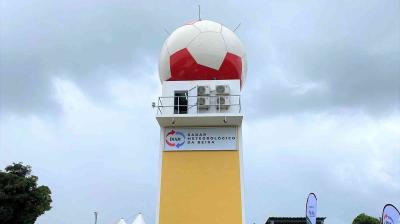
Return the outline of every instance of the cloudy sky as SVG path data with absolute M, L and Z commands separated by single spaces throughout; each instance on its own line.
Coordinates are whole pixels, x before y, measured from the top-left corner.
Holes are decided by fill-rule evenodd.
M 19 1 L 1 0 L 0 17 L 0 169 L 13 162 L 21 161 L 32 166 L 41 183 L 52 189 L 53 209 L 38 219 L 37 223 L 84 224 L 93 222 L 93 211 L 99 211 L 99 224 L 115 223 L 121 216 L 130 221 L 137 212 L 142 211 L 147 222 L 155 223 L 159 165 L 159 128 L 150 104 L 160 93 L 160 83 L 158 77 L 158 55 L 167 35 L 163 29 L 172 31 L 180 25 L 197 17 L 197 5 L 201 4 L 203 18 L 220 22 L 231 28 L 242 23 L 237 33 L 246 47 L 249 65 L 247 83 L 243 89 L 244 129 L 244 167 L 246 219 L 248 223 L 264 223 L 269 216 L 303 216 L 306 197 L 309 192 L 315 192 L 319 200 L 319 215 L 327 217 L 327 223 L 348 224 L 358 214 L 362 212 L 378 217 L 385 203 L 393 203 L 400 208 L 400 4 L 399 0 L 273 1 L 238 1 L 234 2 L 210 1 L 146 1 L 124 0 L 113 1 L 41 0 Z

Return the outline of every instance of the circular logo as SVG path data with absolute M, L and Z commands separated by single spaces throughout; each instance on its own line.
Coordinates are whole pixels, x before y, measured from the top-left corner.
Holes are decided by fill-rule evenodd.
M 166 144 L 177 149 L 178 149 L 184 145 L 186 140 L 186 137 L 182 132 L 176 131 L 173 129 L 171 129 L 167 134 L 165 138 L 165 140 Z

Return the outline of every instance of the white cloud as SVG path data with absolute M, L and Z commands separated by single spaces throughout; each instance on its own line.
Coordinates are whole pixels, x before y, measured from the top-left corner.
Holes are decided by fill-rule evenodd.
M 12 162 L 23 161 L 33 166 L 34 173 L 40 177 L 40 183 L 49 185 L 53 193 L 53 210 L 39 219 L 37 223 L 46 223 L 56 220 L 60 223 L 69 223 L 69 219 L 61 220 L 59 218 L 78 217 L 75 223 L 86 223 L 91 221 L 91 213 L 95 210 L 99 211 L 103 220 L 110 222 L 118 217 L 133 214 L 137 211 L 144 211 L 153 217 L 155 211 L 158 164 L 158 132 L 150 102 L 140 107 L 125 106 L 118 103 L 118 97 L 107 105 L 96 104 L 88 97 L 72 82 L 66 80 L 56 79 L 54 82 L 57 101 L 62 105 L 63 113 L 59 118 L 30 116 L 31 117 L 12 116 L 2 119 L 0 126 L 0 163 L 2 167 Z M 143 96 L 151 97 L 155 92 L 141 88 Z M 132 88 L 143 86 L 142 81 L 130 86 Z M 122 98 L 127 98 L 121 91 L 118 96 Z M 135 106 L 140 102 L 133 101 Z M 146 203 L 137 203 L 139 200 Z M 125 94 L 131 94 L 128 90 Z
M 237 32 L 245 44 L 249 61 L 249 73 L 243 94 L 245 117 L 244 134 L 247 222 L 263 223 L 270 216 L 303 216 L 305 198 L 310 191 L 315 191 L 319 199 L 320 215 L 327 216 L 327 222 L 345 224 L 361 212 L 378 216 L 384 203 L 400 197 L 400 142 L 399 87 L 399 4 L 395 1 L 373 1 L 331 2 L 307 1 L 301 3 L 282 1 L 224 2 L 201 2 L 203 17 L 222 22 L 232 28 L 242 21 L 242 26 Z M 14 2 L 1 5 L 0 22 L 2 29 L 0 36 L 0 169 L 13 161 L 22 161 L 31 164 L 41 183 L 49 185 L 53 192 L 53 209 L 38 220 L 38 224 L 45 223 L 87 223 L 92 221 L 92 212 L 98 209 L 102 221 L 106 223 L 143 211 L 150 223 L 154 220 L 157 199 L 159 134 L 151 105 L 161 91 L 157 73 L 157 55 L 165 38 L 164 27 L 171 31 L 179 25 L 196 17 L 196 9 L 191 2 L 144 2 L 122 1 L 111 6 L 108 1 L 98 1 L 95 8 L 91 2 Z
M 303 114 L 262 119 L 246 122 L 244 129 L 244 145 L 247 203 L 249 221 L 254 219 L 258 224 L 265 220 L 265 216 L 302 216 L 304 212 L 304 201 L 309 191 L 315 191 L 321 203 L 319 215 L 328 217 L 329 223 L 349 223 L 357 214 L 353 212 L 358 210 L 378 217 L 381 207 L 386 203 L 391 202 L 400 196 L 400 164 L 399 138 L 400 134 L 399 115 L 397 114 L 378 120 L 373 119 L 368 115 L 361 113 L 336 115 L 328 114 Z

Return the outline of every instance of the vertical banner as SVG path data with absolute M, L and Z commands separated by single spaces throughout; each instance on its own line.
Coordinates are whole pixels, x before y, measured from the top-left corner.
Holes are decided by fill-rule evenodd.
M 306 204 L 306 218 L 307 224 L 316 224 L 317 214 L 317 199 L 314 193 L 310 193 L 308 196 Z
M 391 204 L 388 204 L 384 206 L 381 220 L 382 220 L 382 224 L 399 224 L 400 222 L 400 213 L 398 209 L 397 211 L 397 208 Z

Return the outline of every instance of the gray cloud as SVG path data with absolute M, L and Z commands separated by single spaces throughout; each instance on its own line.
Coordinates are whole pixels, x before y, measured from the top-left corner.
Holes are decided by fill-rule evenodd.
M 319 4 L 312 2 L 297 4 L 285 2 L 274 2 L 270 4 L 271 8 L 265 12 L 267 18 L 264 23 L 257 23 L 252 33 L 245 35 L 246 41 L 250 44 L 249 55 L 249 84 L 252 88 L 246 89 L 245 95 L 250 105 L 262 102 L 264 106 L 262 111 L 257 107 L 258 112 L 273 114 L 306 112 L 311 111 L 349 110 L 360 110 L 373 114 L 380 114 L 399 109 L 400 59 L 400 24 L 399 15 L 400 7 L 398 2 L 392 1 L 379 2 L 375 1 L 364 2 L 354 1 L 350 2 L 334 2 Z M 250 114 L 255 115 L 258 113 L 249 109 Z M 254 32 L 258 27 L 259 33 Z
M 264 105 L 263 110 L 257 108 L 258 112 L 274 114 L 303 112 L 310 111 L 336 111 L 353 109 L 358 110 L 362 110 L 371 114 L 379 114 L 391 112 L 399 109 L 400 98 L 399 91 L 399 74 L 400 54 L 372 55 L 368 55 L 360 49 L 352 49 L 351 47 L 341 46 L 333 47 L 327 49 L 322 46 L 315 50 L 319 52 L 302 54 L 294 53 L 293 60 L 287 63 L 299 63 L 293 66 L 287 65 L 279 75 L 283 77 L 267 79 L 268 77 L 261 78 L 258 89 L 250 90 L 247 96 L 250 105 L 261 103 Z M 287 74 L 297 74 L 292 76 Z
M 396 126 L 396 116 L 371 122 L 371 117 L 357 113 L 337 116 L 325 114 L 311 115 L 282 116 L 255 122 L 250 122 L 244 125 L 244 138 L 246 148 L 244 150 L 246 193 L 249 222 L 263 223 L 267 216 L 304 216 L 304 199 L 310 191 L 315 192 L 319 200 L 318 212 L 320 216 L 327 216 L 327 223 L 350 223 L 354 217 L 363 212 L 379 218 L 382 205 L 398 198 L 400 194 L 400 167 L 396 165 L 400 162 L 398 134 L 400 130 Z
M 304 200 L 309 191 L 316 191 L 320 201 L 320 214 L 328 216 L 328 221 L 334 223 L 349 223 L 354 216 L 362 212 L 377 216 L 383 204 L 399 196 L 398 138 L 399 106 L 400 3 L 396 1 L 338 1 L 324 2 L 316 1 L 262 1 L 202 2 L 202 17 L 221 22 L 230 27 L 243 23 L 237 32 L 246 46 L 249 63 L 249 74 L 243 93 L 246 122 L 244 129 L 244 152 L 246 221 L 261 223 L 269 216 L 300 216 L 304 214 Z M 41 182 L 50 186 L 53 191 L 54 202 L 52 211 L 41 217 L 37 223 L 68 222 L 87 223 L 92 221 L 92 212 L 96 209 L 100 212 L 102 223 L 111 223 L 122 216 L 131 217 L 136 211 L 143 211 L 150 223 L 155 219 L 158 177 L 158 129 L 149 104 L 159 92 L 160 87 L 156 75 L 158 54 L 166 35 L 162 29 L 172 30 L 183 23 L 197 17 L 197 2 L 123 1 L 116 2 L 98 1 L 2 1 L 0 17 L 0 116 L 0 168 L 14 161 L 23 161 L 32 165 Z
M 172 28 L 195 15 L 189 11 L 178 16 L 173 10 L 156 7 L 161 2 L 154 2 L 155 7 L 145 2 L 122 1 L 117 4 L 112 4 L 107 1 L 97 1 L 95 5 L 88 1 L 70 1 L 52 2 L 34 1 L 32 2 L 6 2 L 2 4 L 0 41 L 1 45 L 0 57 L 1 105 L 2 110 L 21 113 L 41 113 L 46 110 L 55 111 L 59 110 L 59 105 L 53 98 L 54 91 L 52 81 L 53 77 L 60 77 L 74 81 L 78 85 L 87 93 L 97 98 L 107 98 L 104 94 L 106 82 L 117 77 L 137 78 L 136 74 L 128 73 L 132 67 L 139 66 L 149 57 L 158 59 L 158 53 L 166 36 L 163 27 Z M 195 8 L 189 3 L 179 7 Z M 112 72 L 113 76 L 108 75 Z
M 240 22 L 244 23 L 238 32 L 247 47 L 249 62 L 249 77 L 245 97 L 252 106 L 264 98 L 265 112 L 274 114 L 337 109 L 359 109 L 376 114 L 398 108 L 399 99 L 400 29 L 398 14 L 400 5 L 395 1 L 384 1 L 324 3 L 309 1 L 301 4 L 286 2 L 252 2 L 242 8 L 238 2 L 203 4 L 203 17 L 215 19 L 232 27 Z M 159 49 L 166 37 L 163 28 L 171 29 L 196 16 L 194 4 L 173 2 L 167 8 L 162 2 L 135 2 L 123 1 L 118 4 L 111 4 L 106 1 L 97 1 L 95 7 L 89 2 L 76 2 L 6 3 L 2 5 L 1 60 L 1 107 L 3 111 L 16 111 L 26 113 L 40 113 L 46 111 L 59 111 L 59 106 L 53 98 L 52 77 L 63 77 L 74 81 L 88 94 L 98 100 L 109 98 L 104 94 L 106 82 L 114 78 L 106 74 L 111 71 L 118 76 L 133 79 L 137 76 L 127 71 L 132 67 L 141 65 L 145 57 L 158 58 Z M 257 115 L 248 105 L 250 114 Z

